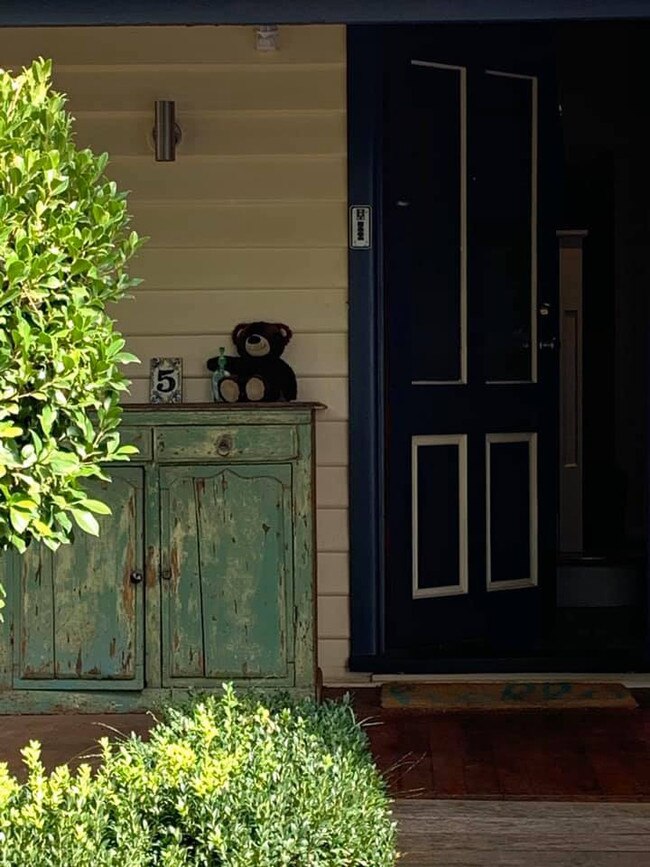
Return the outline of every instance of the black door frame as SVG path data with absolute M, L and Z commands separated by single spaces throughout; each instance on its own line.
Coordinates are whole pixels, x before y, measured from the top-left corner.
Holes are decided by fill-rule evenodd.
M 382 233 L 382 174 L 381 157 L 383 49 L 384 36 L 395 29 L 379 25 L 362 25 L 348 27 L 348 168 L 350 206 L 370 206 L 372 248 L 351 248 L 349 252 L 350 497 L 350 581 L 351 649 L 349 666 L 352 671 L 380 673 L 443 673 L 517 671 L 620 672 L 620 661 L 602 657 L 538 659 L 534 658 L 412 660 L 395 658 L 386 654 L 384 605 L 386 581 L 383 548 L 387 529 L 384 512 L 384 470 L 385 458 L 384 423 L 386 408 L 384 400 L 384 291 Z M 645 659 L 636 669 L 650 670 L 650 631 L 647 627 Z M 650 596 L 648 592 L 648 621 L 650 625 Z M 650 541 L 650 523 L 647 536 Z

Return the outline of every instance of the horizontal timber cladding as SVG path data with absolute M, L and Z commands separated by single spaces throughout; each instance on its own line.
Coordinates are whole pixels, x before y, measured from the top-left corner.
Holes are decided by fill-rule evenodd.
M 181 356 L 184 362 L 184 401 L 199 402 L 211 399 L 204 361 L 224 346 L 231 352 L 229 333 L 239 321 L 265 319 L 289 323 L 295 334 L 284 355 L 298 376 L 299 399 L 321 401 L 328 409 L 319 413 L 316 429 L 319 593 L 326 601 L 321 613 L 320 660 L 327 681 L 343 674 L 348 654 L 348 530 L 347 526 L 348 398 L 346 35 L 343 26 L 280 26 L 278 51 L 257 52 L 253 26 L 201 26 L 189 27 L 0 28 L 2 67 L 17 69 L 39 56 L 53 59 L 55 86 L 67 93 L 79 144 L 110 153 L 108 173 L 129 196 L 134 228 L 150 238 L 130 268 L 143 281 L 130 300 L 119 304 L 112 313 L 143 365 L 126 369 L 133 382 L 128 402 L 148 401 L 150 357 Z M 154 99 L 174 99 L 182 136 L 174 163 L 155 163 L 151 138 Z

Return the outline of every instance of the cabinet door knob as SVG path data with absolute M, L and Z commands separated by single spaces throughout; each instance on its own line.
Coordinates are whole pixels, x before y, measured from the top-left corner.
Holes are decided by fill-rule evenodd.
M 130 575 L 130 579 L 133 584 L 140 584 L 143 580 L 143 573 L 140 571 L 132 571 Z
M 232 446 L 232 439 L 228 436 L 222 436 L 217 443 L 217 453 L 221 456 L 226 456 L 230 453 Z

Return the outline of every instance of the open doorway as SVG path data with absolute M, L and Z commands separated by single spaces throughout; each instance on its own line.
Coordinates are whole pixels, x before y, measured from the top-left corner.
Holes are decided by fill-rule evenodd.
M 559 25 L 554 32 L 563 147 L 563 226 L 572 231 L 560 233 L 560 291 L 561 381 L 559 543 L 555 628 L 552 635 L 556 650 L 568 654 L 609 654 L 623 668 L 638 666 L 643 657 L 646 632 L 645 538 L 646 534 L 646 451 L 647 342 L 650 227 L 648 169 L 649 123 L 645 103 L 650 29 L 646 23 L 609 22 Z

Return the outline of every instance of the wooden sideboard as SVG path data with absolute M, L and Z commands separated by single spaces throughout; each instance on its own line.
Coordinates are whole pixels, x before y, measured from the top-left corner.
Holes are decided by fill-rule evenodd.
M 144 406 L 125 407 L 121 441 L 136 444 L 140 453 L 127 464 L 108 466 L 112 483 L 93 481 L 91 496 L 108 503 L 113 514 L 101 518 L 98 539 L 77 531 L 75 541 L 54 553 L 36 544 L 23 555 L 6 555 L 3 579 L 8 595 L 4 624 L 0 624 L 0 713 L 70 711 L 124 711 L 148 708 L 192 690 L 218 689 L 224 681 L 313 695 L 316 687 L 315 634 L 315 558 L 314 419 L 318 404 L 182 405 L 168 408 Z

